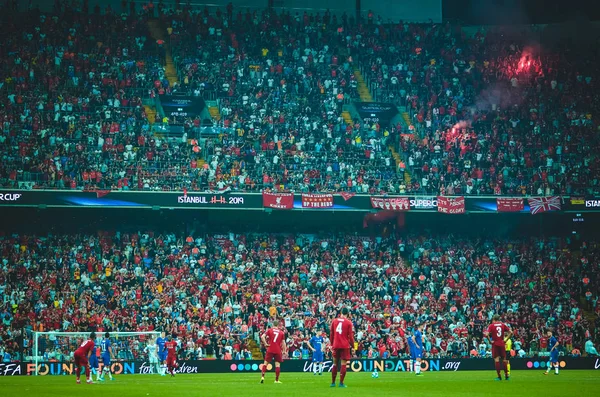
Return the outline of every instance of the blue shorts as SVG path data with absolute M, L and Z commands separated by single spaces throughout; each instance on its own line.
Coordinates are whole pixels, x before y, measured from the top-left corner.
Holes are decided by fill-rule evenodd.
M 421 359 L 422 357 L 422 353 L 423 353 L 422 349 L 420 349 L 416 347 L 411 347 L 410 351 L 412 360 Z
M 105 366 L 110 366 L 111 364 L 111 359 L 110 355 L 102 355 L 102 359 L 104 367 Z
M 551 363 L 555 363 L 559 361 L 558 358 L 559 356 L 558 351 L 555 350 L 550 353 L 550 361 Z
M 90 368 L 97 368 L 99 367 L 99 363 L 98 358 L 96 355 L 91 355 L 89 359 L 89 364 Z
M 316 351 L 312 353 L 312 362 L 323 362 L 323 352 L 320 352 Z
M 167 352 L 166 350 L 162 352 L 160 352 L 158 353 L 159 361 L 162 362 L 166 361 L 167 356 Z

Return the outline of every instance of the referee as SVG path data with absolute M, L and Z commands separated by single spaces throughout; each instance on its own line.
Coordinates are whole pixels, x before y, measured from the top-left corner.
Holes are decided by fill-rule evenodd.
M 505 340 L 506 355 L 506 358 L 504 359 L 506 362 L 508 374 L 510 376 L 511 367 L 510 362 L 511 352 L 513 343 L 511 338 L 509 338 Z

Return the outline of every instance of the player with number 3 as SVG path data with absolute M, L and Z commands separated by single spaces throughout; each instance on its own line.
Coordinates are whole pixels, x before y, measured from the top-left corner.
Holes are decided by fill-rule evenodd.
M 492 357 L 494 358 L 497 375 L 496 381 L 501 381 L 501 368 L 503 368 L 505 373 L 505 380 L 509 380 L 508 370 L 506 360 L 506 350 L 505 341 L 512 336 L 512 332 L 508 326 L 500 320 L 500 315 L 493 315 L 493 321 L 489 326 L 485 334 L 492 339 Z

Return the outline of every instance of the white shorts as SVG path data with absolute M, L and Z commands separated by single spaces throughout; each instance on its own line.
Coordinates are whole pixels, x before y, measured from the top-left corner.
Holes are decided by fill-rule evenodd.
M 152 356 L 148 358 L 150 359 L 149 360 L 150 364 L 158 364 L 158 357 L 156 356 Z

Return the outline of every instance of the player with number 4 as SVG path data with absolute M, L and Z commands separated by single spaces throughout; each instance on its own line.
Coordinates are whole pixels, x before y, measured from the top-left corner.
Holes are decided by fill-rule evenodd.
M 500 316 L 496 314 L 493 317 L 493 321 L 484 334 L 492 339 L 492 356 L 494 359 L 497 376 L 496 381 L 502 381 L 501 373 L 501 369 L 504 369 L 505 375 L 505 380 L 509 381 L 509 377 L 506 359 L 506 340 L 512 336 L 512 332 L 508 326 L 500 320 Z
M 260 384 L 264 383 L 264 378 L 268 365 L 271 361 L 275 361 L 275 384 L 282 384 L 279 380 L 280 372 L 280 365 L 283 361 L 283 355 L 287 353 L 287 347 L 285 341 L 285 331 L 279 328 L 279 320 L 273 320 L 273 327 L 266 331 L 261 337 L 262 342 L 267 349 L 267 350 L 262 368 L 261 380 Z
M 354 338 L 353 325 L 349 318 L 350 314 L 348 308 L 344 307 L 337 318 L 332 321 L 330 332 L 330 340 L 334 361 L 332 367 L 332 380 L 331 387 L 335 387 L 335 385 L 338 369 L 340 373 L 340 380 L 339 387 L 343 388 L 347 387 L 344 382 L 346 374 L 347 364 L 351 357 L 351 351 L 354 345 Z

